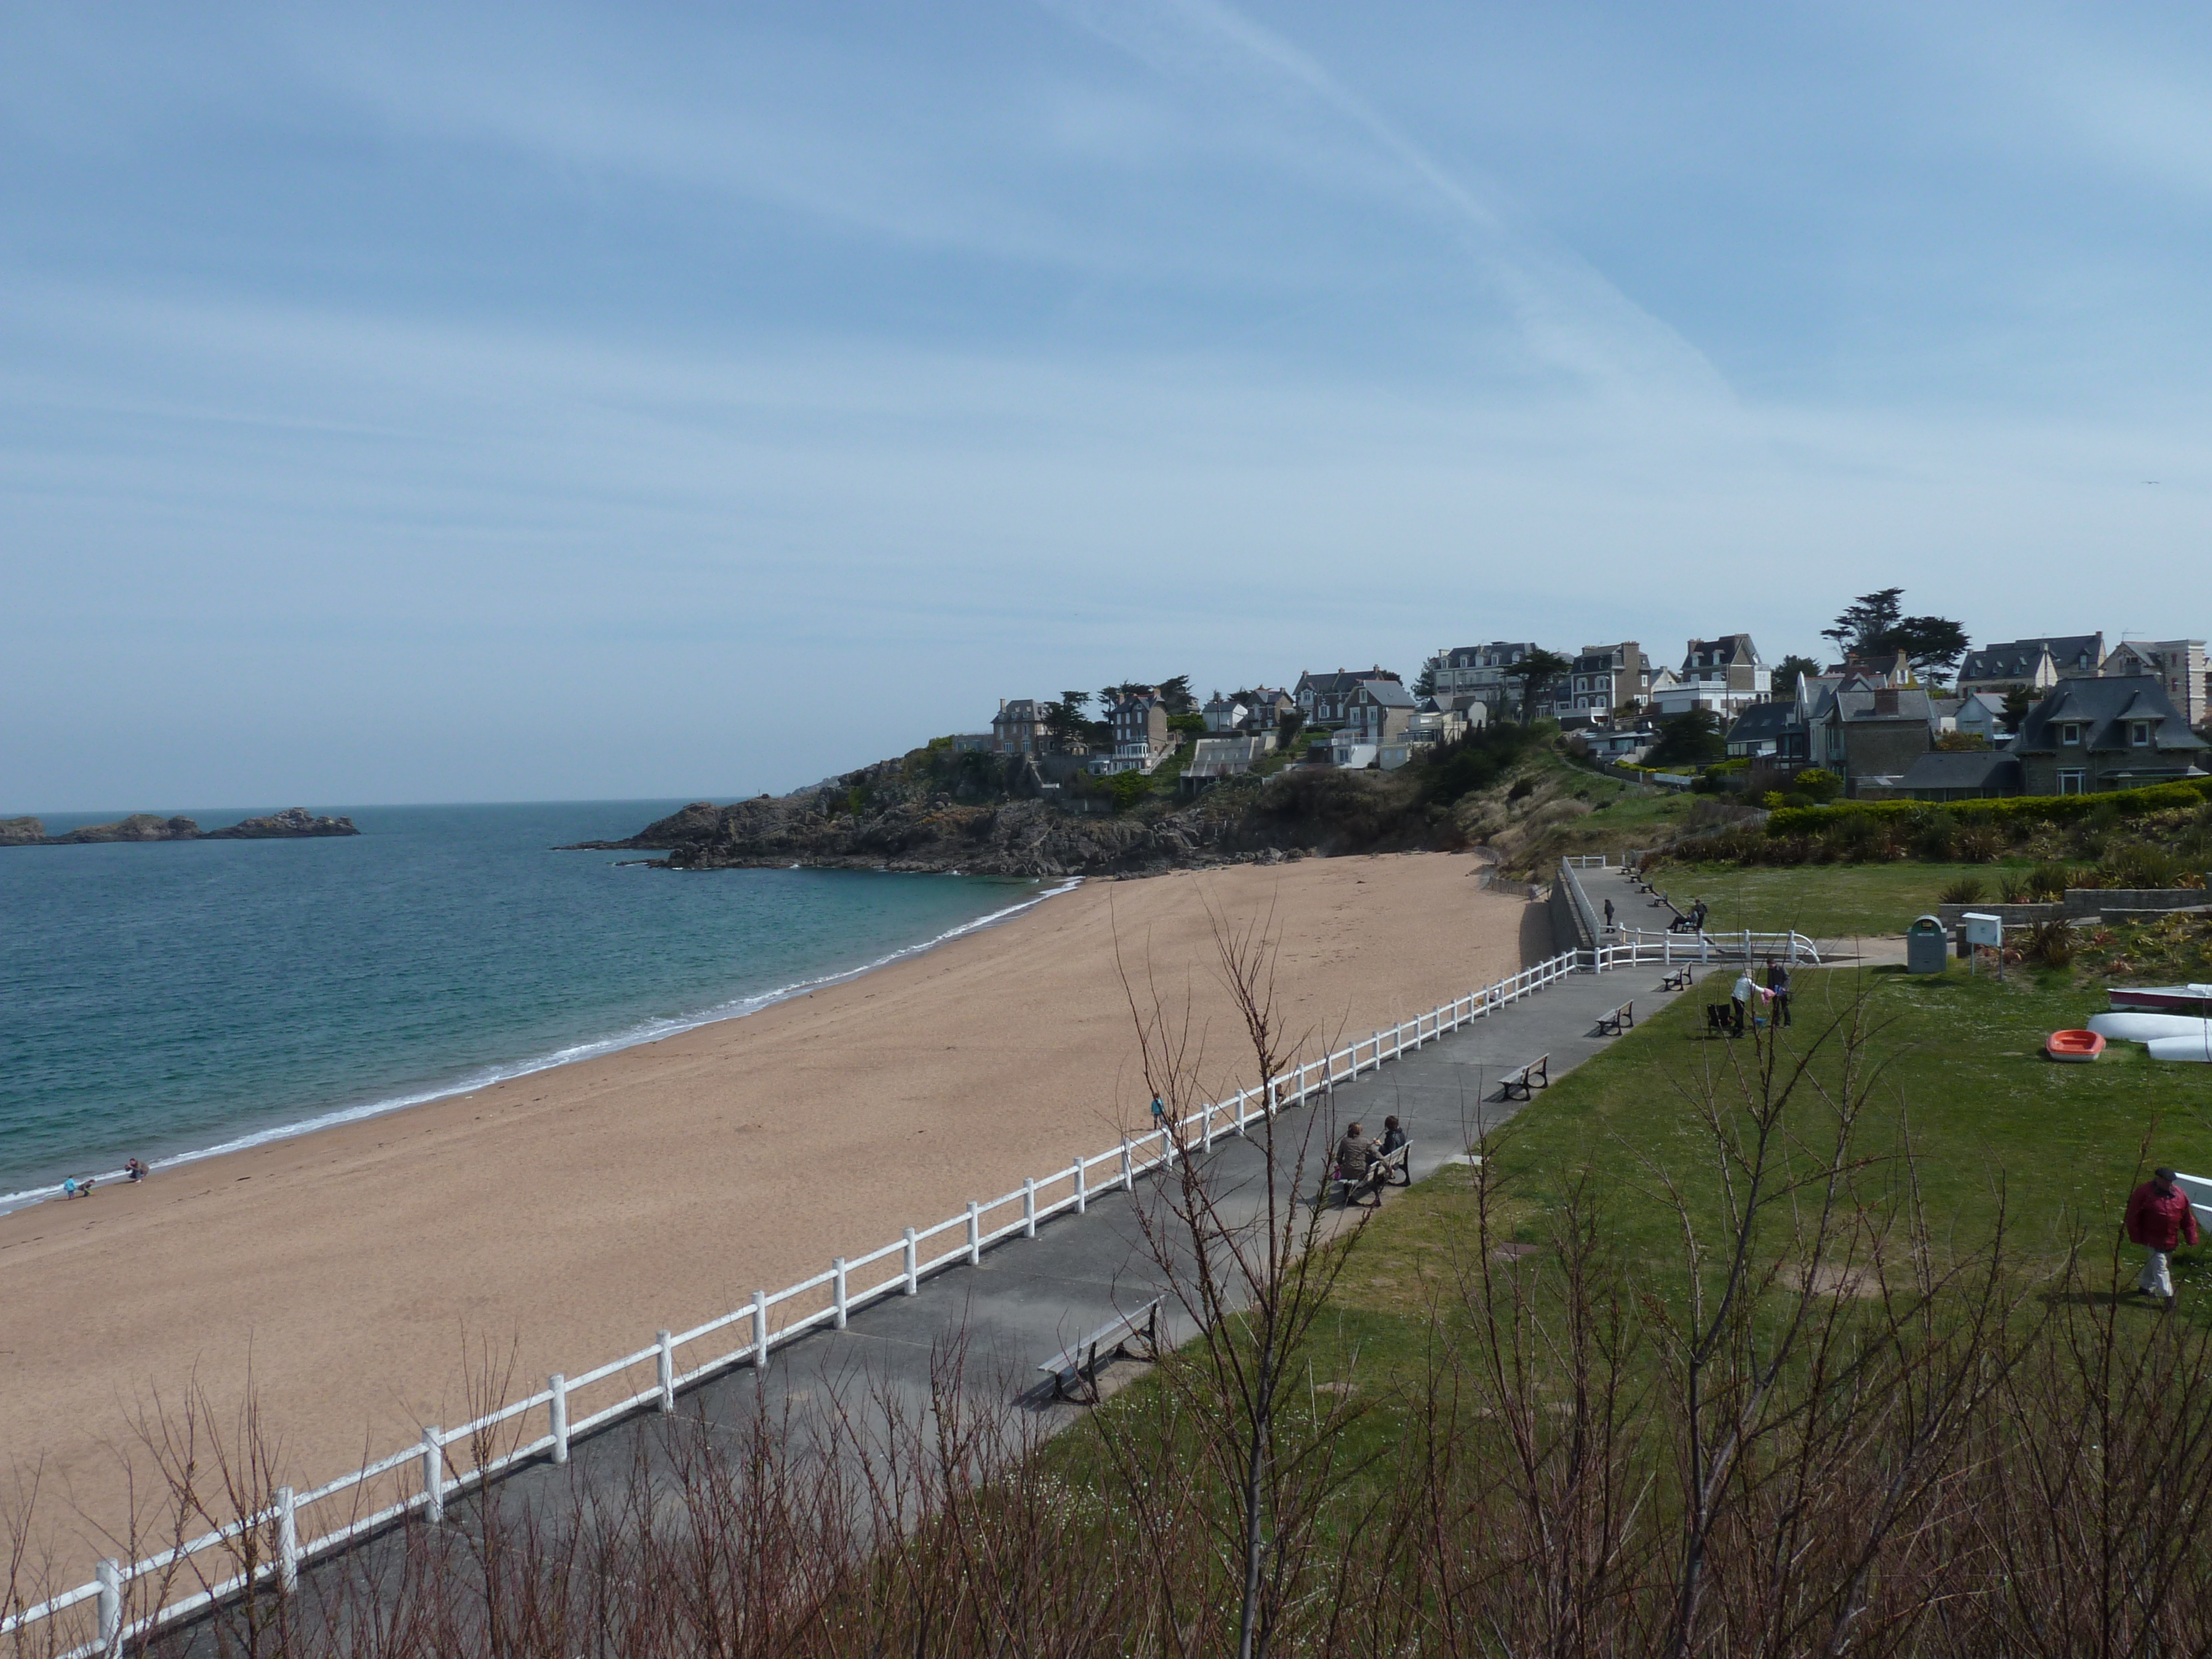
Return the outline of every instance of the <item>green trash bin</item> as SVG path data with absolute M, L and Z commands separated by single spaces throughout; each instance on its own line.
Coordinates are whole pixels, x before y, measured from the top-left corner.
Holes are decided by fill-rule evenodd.
M 1948 945 L 1948 933 L 1940 917 L 1925 914 L 1911 923 L 1906 934 L 1908 973 L 1914 975 L 1939 974 L 1946 969 Z

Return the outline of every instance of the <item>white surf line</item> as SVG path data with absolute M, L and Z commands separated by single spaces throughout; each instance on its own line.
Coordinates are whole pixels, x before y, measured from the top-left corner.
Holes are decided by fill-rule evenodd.
M 652 1020 L 614 1036 L 571 1046 L 523 1061 L 481 1068 L 454 1082 L 331 1111 L 149 1161 L 149 1170 L 159 1171 L 463 1095 L 497 1084 L 659 1041 L 711 1024 L 744 1017 L 821 988 L 850 981 L 872 971 L 925 953 L 956 939 L 1003 923 L 1082 884 L 1079 875 L 1011 905 L 851 969 L 805 980 L 723 1004 L 696 1016 Z M 0 1214 L 61 1196 L 64 1188 L 58 1183 L 0 1194 Z M 125 1171 L 118 1168 L 83 1177 L 102 1184 L 126 1182 Z

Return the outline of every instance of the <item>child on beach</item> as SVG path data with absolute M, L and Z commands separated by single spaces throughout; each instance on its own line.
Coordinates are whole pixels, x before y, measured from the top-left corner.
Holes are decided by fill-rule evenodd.
M 134 1157 L 126 1161 L 125 1172 L 127 1179 L 133 1184 L 143 1182 L 149 1172 L 146 1166 L 139 1160 Z

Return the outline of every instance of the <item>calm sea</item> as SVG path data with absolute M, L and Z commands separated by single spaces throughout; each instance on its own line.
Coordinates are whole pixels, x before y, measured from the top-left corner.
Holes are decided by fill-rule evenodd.
M 128 1155 L 159 1164 L 418 1102 L 745 1012 L 824 980 L 860 971 L 1036 901 L 1043 884 L 991 878 L 789 870 L 675 873 L 622 864 L 637 854 L 552 852 L 555 844 L 629 835 L 682 802 L 343 809 L 363 832 L 349 839 L 0 848 L 0 1209 L 52 1190 L 64 1176 L 112 1173 Z M 267 808 L 187 811 L 210 829 Z M 50 833 L 120 815 L 46 815 Z

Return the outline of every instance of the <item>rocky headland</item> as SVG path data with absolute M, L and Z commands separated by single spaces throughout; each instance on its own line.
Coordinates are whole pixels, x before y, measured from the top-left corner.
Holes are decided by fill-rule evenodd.
M 41 820 L 29 816 L 0 820 L 0 846 L 45 846 L 205 840 L 293 839 L 355 836 L 361 833 L 349 817 L 313 815 L 296 806 L 275 814 L 247 818 L 225 828 L 203 831 L 193 818 L 139 813 L 107 823 L 85 826 L 56 836 L 47 836 Z
M 1543 864 L 1577 844 L 1623 787 L 1572 763 L 1547 735 L 1510 726 L 1479 734 L 1393 773 L 1304 765 L 1217 783 L 1192 798 L 1165 776 L 1121 799 L 1105 781 L 1067 776 L 1054 789 L 1029 761 L 951 752 L 948 739 L 788 794 L 730 803 L 696 802 L 621 841 L 586 842 L 585 848 L 658 853 L 655 866 L 679 870 L 793 866 L 1045 878 L 1149 875 L 1179 869 L 1352 854 L 1486 848 L 1507 873 Z

